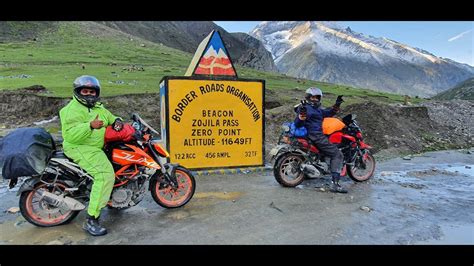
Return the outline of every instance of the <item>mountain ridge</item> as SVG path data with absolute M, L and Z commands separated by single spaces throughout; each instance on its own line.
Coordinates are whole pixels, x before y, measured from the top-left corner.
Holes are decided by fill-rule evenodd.
M 99 21 L 97 22 L 122 31 L 156 43 L 161 43 L 166 46 L 191 53 L 193 54 L 201 41 L 213 30 L 218 30 L 234 62 L 243 66 L 265 71 L 278 71 L 271 57 L 271 53 L 261 49 L 262 44 L 257 40 L 249 42 L 245 42 L 239 34 L 229 33 L 219 26 L 212 22 L 208 21 L 114 21 Z M 255 60 L 248 60 L 249 56 Z M 254 38 L 248 35 L 247 38 Z
M 262 41 L 271 53 L 280 72 L 292 76 L 327 82 L 370 88 L 376 90 L 416 96 L 431 96 L 449 88 L 461 81 L 474 76 L 474 67 L 436 56 L 422 49 L 414 47 L 383 37 L 374 37 L 355 32 L 348 27 L 345 28 L 333 22 L 298 21 L 294 22 L 283 22 L 262 22 L 253 29 L 249 34 Z
M 252 68 L 257 70 L 277 72 L 277 70 L 270 53 L 263 48 L 263 44 L 255 38 L 248 35 L 229 33 L 222 28 L 210 21 L 75 21 L 70 23 L 74 23 L 80 26 L 83 31 L 99 37 L 103 34 L 122 35 L 132 39 L 141 39 L 193 54 L 201 41 L 213 30 L 219 31 L 234 62 L 243 66 Z M 53 21 L 0 21 L 0 42 L 23 41 L 36 41 L 44 32 L 60 30 L 60 24 L 65 22 Z

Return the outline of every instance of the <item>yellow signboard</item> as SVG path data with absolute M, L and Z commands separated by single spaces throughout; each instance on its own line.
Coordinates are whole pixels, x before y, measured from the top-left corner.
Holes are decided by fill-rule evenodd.
M 263 108 L 264 94 L 264 80 L 224 80 L 178 77 L 165 77 L 164 84 L 167 107 L 166 127 L 167 148 L 170 153 L 170 162 L 181 164 L 191 169 L 199 169 L 225 167 L 250 166 L 261 166 L 264 162 L 264 147 L 263 143 L 264 129 L 264 112 Z

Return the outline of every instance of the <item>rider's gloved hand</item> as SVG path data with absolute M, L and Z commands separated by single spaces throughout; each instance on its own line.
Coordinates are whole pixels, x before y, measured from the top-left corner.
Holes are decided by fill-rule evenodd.
M 343 98 L 342 100 L 343 95 L 339 95 L 336 100 L 335 106 L 339 107 L 340 106 L 342 102 L 344 102 Z
M 298 117 L 301 120 L 306 120 L 307 116 L 307 110 L 306 106 L 302 105 L 304 106 L 302 106 L 299 108 Z
M 298 118 L 301 120 L 306 120 L 307 116 L 307 109 L 306 105 L 309 103 L 305 100 L 301 100 L 301 104 L 298 109 Z
M 91 129 L 100 129 L 104 124 L 104 122 L 103 121 L 99 119 L 99 115 L 98 114 L 94 120 L 90 122 L 90 125 Z
M 302 115 L 306 116 L 307 112 L 307 110 L 306 106 L 301 106 L 299 110 L 299 114 Z
M 309 104 L 307 100 L 301 100 L 300 103 L 294 106 L 294 111 L 299 114 L 302 107 L 303 108 L 304 108 L 305 111 L 306 109 L 305 105 Z
M 120 132 L 123 128 L 123 121 L 119 118 L 117 118 L 112 125 L 113 129 L 118 132 L 119 130 Z

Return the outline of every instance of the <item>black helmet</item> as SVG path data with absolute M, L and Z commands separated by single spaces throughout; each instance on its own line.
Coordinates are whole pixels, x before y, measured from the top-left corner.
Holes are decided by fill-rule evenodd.
M 86 106 L 90 108 L 94 106 L 97 101 L 99 100 L 100 92 L 100 84 L 97 78 L 88 75 L 84 75 L 75 79 L 73 83 L 74 93 L 74 95 L 79 102 Z M 84 88 L 93 89 L 97 92 L 95 96 L 89 95 L 86 96 L 81 94 L 80 91 Z
M 315 87 L 311 87 L 306 90 L 306 92 L 305 97 L 307 101 L 313 105 L 317 106 L 318 107 L 320 106 L 323 94 L 321 90 L 321 89 Z M 310 97 L 312 96 L 319 96 L 319 100 L 315 102 L 311 101 Z

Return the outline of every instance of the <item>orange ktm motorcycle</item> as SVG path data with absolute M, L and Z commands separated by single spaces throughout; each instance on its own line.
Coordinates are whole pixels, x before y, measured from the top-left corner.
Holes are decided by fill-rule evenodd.
M 191 172 L 183 166 L 167 163 L 168 152 L 159 145 L 154 137 L 160 134 L 135 113 L 132 117 L 132 126 L 141 138 L 134 138 L 128 142 L 117 141 L 107 143 L 104 150 L 111 161 L 115 171 L 115 184 L 108 204 L 108 208 L 123 209 L 136 205 L 144 198 L 147 187 L 156 203 L 165 208 L 178 208 L 188 203 L 194 194 L 196 185 L 195 180 Z M 81 210 L 85 209 L 85 205 L 89 199 L 93 181 L 93 177 L 71 160 L 60 150 L 56 150 L 48 163 L 47 167 L 41 175 L 28 177 L 17 192 L 20 197 L 19 206 L 22 214 L 27 221 L 37 226 L 48 227 L 67 223 L 76 217 Z

